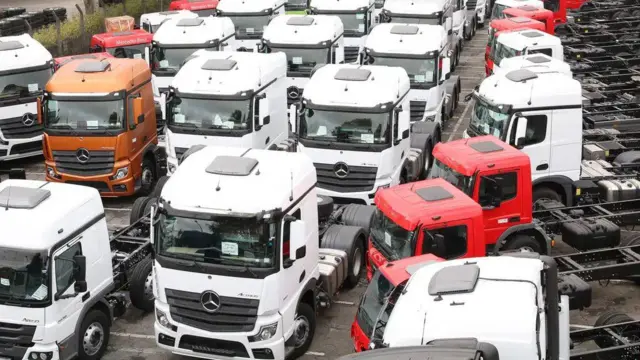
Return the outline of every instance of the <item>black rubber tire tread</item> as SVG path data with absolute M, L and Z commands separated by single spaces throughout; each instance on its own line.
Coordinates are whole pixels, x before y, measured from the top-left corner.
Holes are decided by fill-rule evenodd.
M 144 215 L 143 213 L 148 203 L 150 202 L 151 198 L 144 196 L 140 197 L 138 197 L 134 202 L 131 209 L 130 214 L 130 224 L 132 224 L 138 220 Z
M 153 190 L 150 195 L 150 197 L 155 197 L 159 198 L 162 190 L 169 178 L 167 175 L 160 177 L 157 181 Z
M 562 196 L 555 191 L 547 187 L 540 187 L 535 189 L 534 188 L 532 200 L 534 204 L 538 199 L 545 198 L 546 198 L 558 201 L 558 202 L 563 203 L 562 198 Z
M 142 186 L 141 185 L 140 194 L 147 196 L 148 196 L 153 193 L 153 191 L 157 182 L 157 171 L 156 164 L 153 159 L 155 159 L 151 156 L 148 155 L 143 158 L 142 165 L 142 171 L 144 172 L 144 167 L 149 167 L 151 170 L 153 175 L 153 179 L 151 184 L 148 189 L 142 188 Z
M 613 163 L 617 165 L 633 163 L 637 163 L 640 162 L 640 151 L 635 150 L 633 151 L 627 151 L 620 154 L 614 159 Z
M 348 268 L 344 286 L 351 288 L 356 286 L 364 268 L 364 259 L 365 253 L 361 250 L 361 265 L 357 276 L 353 276 L 354 257 L 357 246 L 362 250 L 362 245 L 366 240 L 365 233 L 362 227 L 342 225 L 332 225 L 325 232 L 321 240 L 320 247 L 345 251 L 347 255 L 348 262 Z
M 179 165 L 190 155 L 206 147 L 205 145 L 193 145 L 186 151 L 183 154 L 178 161 L 178 165 Z
M 299 303 L 296 316 L 296 318 L 298 314 L 306 317 L 309 322 L 309 335 L 306 342 L 301 346 L 299 348 L 295 348 L 286 358 L 288 360 L 292 360 L 304 356 L 309 349 L 312 343 L 315 334 L 316 328 L 316 313 L 312 307 L 305 303 Z
M 318 209 L 318 218 L 321 219 L 326 219 L 330 217 L 333 212 L 334 202 L 332 198 L 327 196 L 319 195 L 317 195 L 318 199 L 317 207 Z
M 97 360 L 102 358 L 108 347 L 110 336 L 110 321 L 107 314 L 99 310 L 95 309 L 89 311 L 82 321 L 82 323 L 78 337 L 78 360 Z M 103 328 L 103 342 L 102 346 L 96 354 L 92 356 L 87 355 L 84 351 L 82 343 L 84 336 L 84 334 L 89 326 L 95 322 L 99 322 Z
M 376 207 L 372 206 L 356 204 L 350 204 L 345 206 L 341 218 L 344 225 L 351 226 L 356 226 L 361 227 L 364 231 L 366 236 L 368 236 L 373 218 L 375 213 Z
M 595 327 L 610 325 L 632 321 L 635 320 L 628 315 L 617 310 L 608 310 L 601 314 L 596 320 L 594 324 Z M 610 338 L 606 337 L 597 337 L 594 341 L 600 348 L 604 348 L 609 347 L 614 345 L 614 343 Z
M 144 292 L 144 286 L 147 278 L 152 270 L 152 259 L 148 257 L 139 262 L 134 268 L 129 279 L 129 292 L 132 305 L 137 308 L 145 312 L 150 312 L 154 311 L 154 299 L 145 299 Z
M 156 204 L 158 198 L 154 197 L 149 197 L 149 201 L 146 204 L 143 210 L 143 216 L 147 216 L 150 214 L 151 208 L 154 204 Z
M 507 242 L 503 248 L 505 250 L 517 250 L 526 247 L 532 248 L 533 252 L 540 254 L 544 254 L 543 249 L 539 242 L 534 238 L 530 236 L 523 234 L 517 234 L 512 239 L 508 239 Z

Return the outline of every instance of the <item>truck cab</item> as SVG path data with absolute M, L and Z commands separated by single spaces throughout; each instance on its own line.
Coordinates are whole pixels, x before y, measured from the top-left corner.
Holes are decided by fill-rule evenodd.
M 79 184 L 96 188 L 103 197 L 129 196 L 137 192 L 149 193 L 153 189 L 156 179 L 163 175 L 164 154 L 157 145 L 156 112 L 149 68 L 143 59 L 104 59 L 100 60 L 74 60 L 58 70 L 47 84 L 42 107 L 39 114 L 44 122 L 45 134 L 43 140 L 47 181 Z
M 520 69 L 540 69 L 540 71 L 545 71 L 561 73 L 566 75 L 572 77 L 573 73 L 569 64 L 561 60 L 539 53 L 541 54 L 534 54 L 503 59 L 501 62 L 501 67 L 496 69 L 495 74 L 501 74 Z
M 272 19 L 285 14 L 285 6 L 286 0 L 271 0 L 266 2 L 258 1 L 230 0 L 225 0 L 220 3 L 217 9 L 217 16 L 230 18 L 235 26 L 235 37 L 236 41 L 233 46 L 228 50 L 237 51 L 253 52 L 260 43 L 264 32 Z
M 451 64 L 450 71 L 453 72 L 457 65 L 462 47 L 462 37 L 458 37 L 454 32 L 453 14 L 454 8 L 454 4 L 453 0 L 437 0 L 433 1 L 429 0 L 386 0 L 380 16 L 380 23 L 387 23 L 414 24 L 439 25 L 444 28 L 447 38 L 447 48 L 450 53 L 446 55 L 451 58 Z
M 344 63 L 344 55 L 345 43 L 343 25 L 339 17 L 331 15 L 283 15 L 273 19 L 268 26 L 263 35 L 262 42 L 259 47 L 259 51 L 268 53 L 281 52 L 287 56 L 287 73 L 286 82 L 288 106 L 300 100 L 305 84 L 309 81 L 312 71 L 316 66 Z
M 530 18 L 522 17 L 514 17 L 512 18 L 495 19 L 490 22 L 489 26 L 487 46 L 485 56 L 485 68 L 486 76 L 490 75 L 494 68 L 494 61 L 492 57 L 492 51 L 495 56 L 495 48 L 497 44 L 498 35 L 518 30 L 527 29 L 534 29 L 542 31 L 545 31 L 545 25 L 541 22 Z
M 491 16 L 489 17 L 491 20 L 504 18 L 503 11 L 508 8 L 513 8 L 521 6 L 528 6 L 541 9 L 544 9 L 544 2 L 540 0 L 496 0 L 493 2 L 493 6 L 491 10 Z
M 106 52 L 113 56 L 118 58 L 141 59 L 147 59 L 150 46 L 154 35 L 142 29 L 134 29 L 129 31 L 113 32 L 93 35 L 90 44 L 90 53 L 97 53 Z
M 410 89 L 409 93 L 411 122 L 422 121 L 436 122 L 442 129 L 444 120 L 449 119 L 457 106 L 460 89 L 460 80 L 457 75 L 453 75 L 448 71 L 450 64 L 448 36 L 444 27 L 437 25 L 427 25 L 387 23 L 377 25 L 368 36 L 360 56 L 362 64 L 397 66 L 404 68 L 410 77 Z
M 173 0 L 169 5 L 169 11 L 187 10 L 196 13 L 200 17 L 207 17 L 216 14 L 216 9 L 219 3 L 219 0 Z
M 503 14 L 504 18 L 509 18 L 524 17 L 539 21 L 544 24 L 544 31 L 552 35 L 556 34 L 555 33 L 555 26 L 556 26 L 553 12 L 544 8 L 539 8 L 532 6 L 528 5 L 520 6 L 503 10 Z
M 167 20 L 163 25 L 153 36 L 150 65 L 158 87 L 161 93 L 166 93 L 174 78 L 184 63 L 196 51 L 202 49 L 211 49 L 219 51 L 226 50 L 233 50 L 236 42 L 234 25 L 229 18 L 209 17 L 201 18 L 176 18 Z
M 375 7 L 375 0 L 354 0 L 350 1 L 328 0 L 310 0 L 309 13 L 314 15 L 318 14 L 323 15 L 335 15 L 341 18 L 344 31 L 344 63 L 356 63 L 358 59 L 358 53 L 366 38 L 375 24 L 373 11 Z
M 289 123 L 287 115 L 286 86 L 286 54 L 279 52 L 267 54 L 221 51 L 198 50 L 182 68 L 175 77 L 169 91 L 168 112 L 169 116 L 166 137 L 169 174 L 175 172 L 182 156 L 193 145 L 214 145 L 260 149 L 274 149 L 288 137 Z
M 140 20 L 140 27 L 149 33 L 154 34 L 163 23 L 169 19 L 178 18 L 196 18 L 199 16 L 197 13 L 186 10 L 178 10 L 174 11 L 168 11 L 162 12 L 148 13 L 141 15 Z
M 37 156 L 42 154 L 42 125 L 37 121 L 38 107 L 38 100 L 42 93 L 54 70 L 54 61 L 51 54 L 42 45 L 27 34 L 17 36 L 0 37 L 0 162 L 8 160 Z
M 511 31 L 497 36 L 496 45 L 492 49 L 490 56 L 493 61 L 493 71 L 500 66 L 501 59 L 524 55 L 542 53 L 559 60 L 564 60 L 564 53 L 561 39 L 555 36 L 548 34 L 543 31 L 538 30 L 520 29 L 522 30 Z

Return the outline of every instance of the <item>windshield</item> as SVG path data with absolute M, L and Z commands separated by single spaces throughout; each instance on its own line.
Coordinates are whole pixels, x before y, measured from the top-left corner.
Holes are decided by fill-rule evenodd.
M 441 25 L 441 22 L 439 18 L 413 17 L 398 16 L 397 14 L 392 14 L 390 22 L 392 23 L 415 24 Z
M 156 47 L 153 56 L 154 68 L 160 70 L 179 70 L 183 63 L 188 57 L 201 48 L 202 47 L 186 48 L 168 48 Z
M 492 54 L 491 58 L 493 59 L 494 63 L 494 67 L 498 66 L 499 68 L 501 60 L 506 58 L 510 58 L 521 55 L 521 52 L 495 40 L 495 46 L 492 47 Z
M 378 270 L 373 276 L 362 298 L 356 317 L 356 319 L 362 331 L 369 337 L 372 336 L 374 324 L 381 310 L 385 303 L 387 296 L 390 294 L 394 287 L 386 277 Z M 377 329 L 380 333 L 376 338 L 382 338 L 382 328 Z M 385 321 L 388 319 L 380 319 Z
M 407 59 L 391 57 L 379 57 L 372 58 L 374 65 L 392 66 L 396 66 L 404 68 L 410 77 L 411 83 L 418 85 L 427 85 L 434 86 L 437 81 L 437 67 L 435 58 L 427 59 Z
M 106 51 L 113 56 L 117 58 L 131 58 L 129 59 L 138 58 L 143 58 L 145 53 L 145 49 L 149 44 L 137 44 L 139 45 L 123 46 L 121 47 L 107 48 Z
M 493 49 L 495 45 L 495 42 L 497 38 L 495 35 L 497 32 L 498 31 L 494 28 L 490 28 L 488 34 L 488 47 L 491 49 Z
M 377 248 L 381 248 L 384 252 L 390 254 L 390 260 L 395 260 L 410 257 L 414 255 L 413 236 L 413 231 L 405 229 L 396 224 L 381 211 L 377 208 L 372 221 L 370 233 L 373 241 Z
M 0 76 L 0 98 L 11 96 L 16 96 L 24 97 L 32 95 L 36 95 L 43 90 L 45 86 L 52 74 L 52 69 L 44 69 L 42 70 L 9 74 Z
M 45 128 L 55 130 L 117 130 L 124 129 L 124 100 L 98 101 L 70 101 L 54 100 L 50 99 L 45 102 Z
M 274 240 L 275 236 L 275 225 L 269 226 L 265 223 L 256 221 L 255 217 L 248 218 L 220 216 L 216 216 L 211 220 L 205 220 L 159 214 L 156 229 L 156 239 L 159 255 L 207 263 L 246 266 L 258 268 L 270 268 L 274 266 L 276 253 Z
M 10 300 L 14 302 L 37 303 L 47 301 L 49 296 L 48 285 L 48 257 L 46 251 L 37 251 L 17 250 L 4 248 L 0 250 L 0 303 L 6 300 Z
M 152 25 L 150 23 L 146 22 L 145 21 L 142 25 L 143 30 L 144 30 L 152 34 L 156 32 L 162 24 Z
M 503 18 L 503 12 L 507 7 L 507 6 L 495 3 L 493 8 L 492 11 L 491 15 L 491 19 L 499 19 Z
M 300 133 L 300 138 L 311 140 L 325 140 L 351 143 L 374 144 L 387 144 L 390 140 L 390 114 L 386 113 L 361 113 L 315 110 L 307 107 L 304 114 L 301 118 Z
M 193 10 L 190 10 L 193 12 L 197 14 L 199 18 L 200 17 L 204 17 L 215 16 L 217 15 L 217 12 L 215 8 L 210 8 L 212 9 Z
M 336 14 L 332 13 L 331 15 L 335 15 L 339 17 L 343 23 L 344 31 L 344 36 L 360 36 L 365 34 L 367 30 L 366 27 L 366 13 L 356 13 Z
M 236 38 L 241 39 L 260 39 L 270 20 L 270 16 L 266 15 L 234 15 L 226 16 L 223 11 L 222 16 L 229 17 L 232 21 L 236 30 Z
M 252 128 L 249 121 L 250 107 L 250 103 L 247 99 L 242 101 L 181 98 L 173 100 L 176 102 L 171 111 L 172 115 L 169 120 L 169 125 L 187 128 L 204 129 L 248 130 Z
M 466 194 L 470 196 L 473 194 L 472 177 L 463 175 L 448 166 L 440 161 L 439 159 L 435 159 L 430 172 L 429 178 L 433 179 L 435 178 L 439 178 L 443 179 L 453 185 Z
M 323 49 L 310 49 L 288 48 L 280 48 L 274 47 L 270 49 L 272 53 L 275 52 L 284 52 L 287 57 L 287 71 L 294 74 L 289 75 L 310 76 L 311 70 L 317 65 L 326 64 L 329 59 L 329 50 L 325 48 Z
M 480 135 L 492 135 L 502 140 L 509 114 L 505 113 L 496 112 L 494 107 L 490 107 L 482 101 L 476 101 L 474 107 L 469 124 L 469 128 Z

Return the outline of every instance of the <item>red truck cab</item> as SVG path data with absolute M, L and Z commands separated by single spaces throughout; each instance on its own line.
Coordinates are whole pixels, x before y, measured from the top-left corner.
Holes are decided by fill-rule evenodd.
M 492 75 L 495 56 L 494 52 L 497 42 L 498 36 L 503 33 L 525 29 L 536 29 L 542 31 L 546 31 L 545 24 L 537 20 L 526 17 L 508 17 L 510 18 L 496 19 L 491 21 L 489 27 L 488 33 L 489 33 L 485 56 L 485 70 L 486 76 Z
M 146 59 L 154 35 L 142 29 L 135 29 L 130 31 L 115 32 L 96 34 L 91 38 L 90 47 L 90 52 L 95 53 L 106 52 L 115 57 L 120 58 L 137 58 Z
M 549 33 L 549 34 L 554 35 L 555 31 L 555 24 L 554 13 L 547 9 L 524 5 L 519 7 L 505 9 L 503 12 L 506 18 L 516 18 L 520 17 L 533 19 L 538 21 L 544 24 L 544 28 L 539 30 Z
M 439 262 L 443 260 L 431 254 L 421 255 L 422 256 L 411 257 L 387 263 L 376 271 L 360 301 L 360 304 L 351 327 L 351 337 L 353 341 L 355 351 L 358 352 L 369 350 L 370 337 L 374 332 L 374 326 L 379 315 L 384 317 L 379 320 L 386 321 L 384 318 L 385 314 L 379 314 L 384 305 L 385 299 L 398 285 L 403 284 L 409 279 L 412 274 L 420 268 L 435 262 Z
M 542 0 L 544 4 L 544 8 L 553 12 L 554 22 L 557 23 L 567 23 L 567 10 L 568 6 L 567 1 L 569 0 Z
M 62 66 L 66 64 L 71 61 L 79 59 L 84 59 L 101 60 L 109 58 L 113 58 L 113 56 L 106 52 L 100 52 L 102 53 L 83 54 L 60 57 L 54 59 L 54 71 L 58 70 Z
M 213 15 L 215 16 L 217 7 L 219 0 L 173 0 L 169 6 L 169 10 L 188 10 L 195 13 L 200 17 L 207 17 Z

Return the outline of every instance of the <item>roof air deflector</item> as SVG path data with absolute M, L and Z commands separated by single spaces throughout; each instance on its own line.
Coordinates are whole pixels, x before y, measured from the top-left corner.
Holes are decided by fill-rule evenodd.
M 391 34 L 400 35 L 414 35 L 418 33 L 419 29 L 417 26 L 407 25 L 396 25 L 391 28 L 390 32 Z
M 334 77 L 335 80 L 354 81 L 365 81 L 371 76 L 371 71 L 366 69 L 352 68 L 342 68 L 337 71 Z
M 483 153 L 490 153 L 504 150 L 502 147 L 494 142 L 490 141 L 483 141 L 481 142 L 476 142 L 469 145 L 470 147 L 478 152 Z
M 228 59 L 209 59 L 203 64 L 201 68 L 202 70 L 217 71 L 227 71 L 233 69 L 237 64 L 236 60 Z
M 439 201 L 453 198 L 453 195 L 447 191 L 447 190 L 440 186 L 432 186 L 430 187 L 422 188 L 415 191 L 417 195 L 421 197 L 424 200 L 429 202 L 434 201 Z
M 7 42 L 0 41 L 0 51 L 5 51 L 16 50 L 24 48 L 24 46 L 18 41 L 5 41 Z
M 14 186 L 9 186 L 0 191 L 0 206 L 17 209 L 32 209 L 36 207 L 45 200 L 50 197 L 51 191 L 40 188 L 33 188 Z
M 518 69 L 509 72 L 506 74 L 506 78 L 514 82 L 524 82 L 529 80 L 536 79 L 538 76 L 533 72 L 529 70 L 525 69 Z
M 315 20 L 313 17 L 307 16 L 296 16 L 288 19 L 286 24 L 288 25 L 299 26 L 308 26 L 313 24 Z
M 106 61 L 93 61 L 84 61 L 78 64 L 75 71 L 79 73 L 92 73 L 103 72 L 110 68 L 110 63 Z
M 539 64 L 543 63 L 547 63 L 551 61 L 549 58 L 541 55 L 535 55 L 525 58 L 529 61 L 533 63 Z
M 463 265 L 448 266 L 441 269 L 434 274 L 428 286 L 429 295 L 434 296 L 449 294 L 471 293 L 475 289 L 479 276 L 480 269 L 478 265 L 468 263 Z
M 240 176 L 248 176 L 258 164 L 257 160 L 252 158 L 236 156 L 217 156 L 206 169 L 207 173 L 219 175 Z
M 182 18 L 184 19 L 180 19 L 177 23 L 176 26 L 181 27 L 192 27 L 199 26 L 204 22 L 204 18 Z

